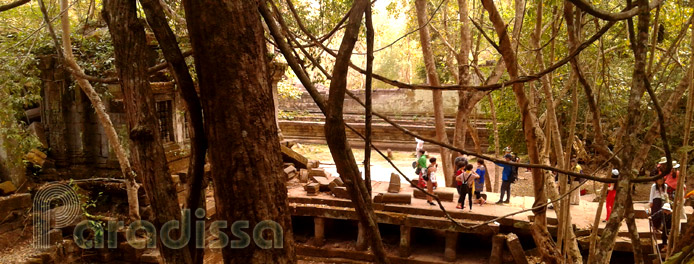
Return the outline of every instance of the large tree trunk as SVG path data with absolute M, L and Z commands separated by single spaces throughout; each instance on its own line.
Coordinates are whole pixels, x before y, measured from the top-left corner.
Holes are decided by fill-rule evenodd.
M 626 210 L 626 206 L 630 206 L 628 197 L 631 190 L 629 181 L 634 176 L 631 169 L 632 159 L 636 151 L 639 130 L 637 120 L 631 115 L 627 115 L 625 123 L 621 130 L 624 131 L 618 141 L 621 142 L 621 151 L 619 156 L 623 164 L 619 164 L 620 172 L 616 186 L 616 195 L 613 210 L 600 239 L 599 246 L 596 248 L 595 259 L 598 263 L 608 263 L 610 258 L 617 235 Z M 631 113 L 637 112 L 641 103 L 641 99 L 646 88 L 647 77 L 645 72 L 646 56 L 646 44 L 648 37 L 648 30 L 650 17 L 648 4 L 648 0 L 639 0 L 638 3 L 640 11 L 638 18 L 638 35 L 633 39 L 634 67 L 632 81 L 627 111 Z M 579 71 L 578 67 L 574 66 L 574 70 Z
M 339 174 L 345 183 L 352 199 L 356 204 L 357 213 L 361 223 L 370 231 L 366 233 L 367 239 L 371 244 L 377 262 L 382 263 L 388 262 L 381 238 L 373 209 L 371 197 L 359 171 L 350 146 L 347 140 L 346 133 L 344 128 L 345 124 L 343 118 L 343 106 L 347 85 L 347 79 L 349 63 L 353 49 L 358 38 L 361 21 L 364 11 L 370 3 L 366 0 L 357 0 L 353 5 L 345 33 L 337 55 L 330 85 L 327 113 L 324 130 L 328 144 Z
M 135 170 L 143 180 L 145 190 L 155 216 L 153 225 L 159 230 L 168 220 L 181 220 L 181 213 L 172 179 L 169 173 L 164 150 L 160 136 L 155 115 L 153 94 L 149 86 L 147 63 L 146 65 L 147 49 L 144 28 L 137 16 L 136 3 L 133 1 L 115 0 L 104 1 L 102 15 L 109 28 L 112 38 L 119 80 L 124 96 L 124 100 L 126 115 L 129 131 L 131 154 Z M 159 250 L 163 259 L 168 263 L 191 263 L 190 251 L 185 250 L 177 250 L 166 246 L 162 243 L 162 239 L 157 239 Z M 176 232 L 170 237 L 177 238 L 182 232 Z
M 537 168 L 532 169 L 533 188 L 535 199 L 533 207 L 540 207 L 533 211 L 535 217 L 534 222 L 536 232 L 533 232 L 533 237 L 544 260 L 550 263 L 557 263 L 561 261 L 560 256 L 553 244 L 550 234 L 547 230 L 546 211 L 546 206 L 539 206 L 546 202 L 546 195 L 544 189 L 544 183 L 545 179 L 541 170 Z M 528 99 L 523 89 L 523 84 L 518 83 L 513 85 L 513 89 L 519 108 L 520 108 L 524 134 L 528 151 L 528 155 L 532 164 L 540 164 L 538 148 L 538 137 L 536 133 L 537 122 L 537 118 L 534 113 L 530 110 Z M 516 56 L 507 33 L 505 24 L 492 0 L 483 0 L 482 4 L 489 14 L 489 17 L 500 39 L 500 50 L 509 74 L 512 80 L 519 77 L 519 71 Z
M 164 56 L 173 70 L 175 80 L 178 85 L 180 93 L 186 104 L 190 121 L 188 128 L 191 141 L 188 172 L 186 183 L 188 192 L 187 194 L 185 208 L 190 209 L 191 212 L 195 212 L 198 207 L 204 206 L 204 195 L 202 188 L 204 177 L 205 156 L 207 149 L 207 139 L 204 130 L 202 108 L 195 87 L 194 83 L 183 55 L 177 43 L 175 35 L 169 26 L 161 3 L 156 0 L 141 0 L 140 2 L 146 14 L 147 20 L 158 41 Z M 204 251 L 196 248 L 195 243 L 189 243 L 188 247 L 195 263 L 202 263 Z M 204 230 L 196 231 L 194 221 L 189 222 L 192 233 L 199 232 L 204 232 Z
M 378 262 L 387 262 L 377 223 L 376 223 L 370 196 L 364 182 L 359 175 L 358 168 L 352 152 L 347 141 L 344 129 L 346 125 L 342 119 L 342 103 L 346 89 L 346 66 L 349 60 L 353 46 L 356 41 L 361 16 L 369 2 L 358 2 L 353 5 L 349 18 L 348 30 L 345 31 L 347 37 L 346 47 L 341 46 L 340 53 L 334 56 L 341 58 L 336 61 L 334 75 L 327 74 L 312 58 L 313 63 L 317 65 L 332 80 L 330 85 L 338 85 L 331 93 L 336 103 L 330 104 L 331 109 L 328 109 L 327 104 L 293 54 L 274 18 L 286 29 L 286 25 L 279 14 L 273 17 L 266 6 L 260 5 L 259 10 L 266 22 L 270 32 L 288 63 L 317 105 L 326 116 L 326 123 L 325 134 L 332 136 L 326 137 L 334 160 L 339 161 L 336 165 L 341 177 L 347 186 L 361 224 L 367 228 L 367 241 L 371 242 L 372 249 Z M 289 0 L 288 3 L 293 15 L 300 21 Z M 304 32 L 308 33 L 302 23 L 298 23 Z M 336 128 L 338 124 L 342 126 L 342 130 Z M 317 41 L 313 36 L 312 40 Z
M 282 162 L 276 126 L 274 122 L 274 110 L 263 29 L 258 10 L 259 2 L 240 0 L 219 1 L 203 0 L 185 0 L 184 4 L 199 82 L 201 103 L 205 114 L 205 132 L 210 143 L 209 158 L 212 168 L 212 179 L 214 184 L 217 218 L 231 223 L 241 219 L 248 222 L 250 228 L 264 227 L 273 229 L 274 237 L 265 244 L 252 243 L 242 248 L 223 247 L 222 252 L 224 263 L 295 263 L 296 259 L 290 214 L 288 210 L 286 187 L 280 172 Z
M 426 70 L 428 83 L 434 86 L 440 86 L 440 81 L 436 69 L 429 32 L 429 28 L 425 26 L 428 18 L 427 13 L 427 0 L 415 0 L 415 5 L 417 13 L 417 19 L 420 30 L 419 29 L 420 42 Z M 437 140 L 441 142 L 449 142 L 445 129 L 445 124 L 443 108 L 443 100 L 442 91 L 438 90 L 433 90 L 433 106 L 435 118 L 435 127 Z M 455 182 L 453 178 L 453 166 L 451 166 L 451 151 L 443 147 L 440 147 L 441 161 L 445 179 L 446 186 L 453 186 Z

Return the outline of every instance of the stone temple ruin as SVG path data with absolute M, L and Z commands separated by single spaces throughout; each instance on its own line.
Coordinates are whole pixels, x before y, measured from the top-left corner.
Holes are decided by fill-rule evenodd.
M 530 211 L 509 217 L 501 217 L 509 212 L 531 208 L 534 197 L 515 196 L 510 205 L 476 207 L 474 211 L 453 210 L 458 195 L 454 188 L 440 187 L 434 193 L 448 210 L 447 217 L 438 207 L 425 204 L 425 194 L 406 181 L 398 173 L 391 173 L 388 181 L 372 182 L 374 207 L 377 221 L 387 248 L 394 253 L 390 256 L 392 263 L 453 263 L 472 258 L 498 263 L 506 262 L 527 263 L 526 256 L 538 255 L 533 251 L 529 228 L 533 216 Z M 305 93 L 298 99 L 279 99 L 275 88 L 286 66 L 274 65 L 273 83 L 276 107 L 285 111 L 306 111 L 305 115 L 289 120 L 276 120 L 284 139 L 280 142 L 285 166 L 281 168 L 287 184 L 289 208 L 291 213 L 298 255 L 302 258 L 329 258 L 347 261 L 373 262 L 374 257 L 367 249 L 364 227 L 360 225 L 348 191 L 330 164 L 317 160 L 309 160 L 292 149 L 298 143 L 323 143 L 323 119 Z M 43 102 L 40 108 L 26 111 L 32 127 L 47 151 L 33 150 L 31 162 L 42 166 L 43 180 L 54 181 L 74 180 L 83 196 L 94 197 L 105 188 L 109 193 L 109 204 L 97 207 L 102 212 L 124 212 L 127 201 L 122 181 L 93 182 L 89 178 L 119 178 L 118 163 L 109 146 L 87 98 L 80 90 L 72 87 L 67 73 L 52 55 L 40 59 L 43 81 Z M 164 76 L 155 76 L 151 86 L 154 93 L 158 123 L 172 177 L 176 185 L 180 204 L 186 191 L 189 140 L 184 105 L 173 82 Z M 79 260 L 101 262 L 160 263 L 157 251 L 150 249 L 137 249 L 126 243 L 120 243 L 116 249 L 80 249 L 70 237 L 75 226 L 52 229 L 47 235 L 54 246 L 50 250 L 29 256 L 28 263 L 67 263 Z M 0 226 L 0 235 L 19 234 L 26 228 L 25 218 L 30 217 L 31 194 L 23 193 L 0 197 L 0 216 L 8 215 Z M 424 136 L 434 137 L 433 121 L 427 115 L 426 108 L 411 107 L 412 112 L 393 112 L 397 109 L 385 107 L 379 110 L 396 117 L 403 126 Z M 375 122 L 373 132 L 374 141 L 377 146 L 395 150 L 412 150 L 414 140 L 386 124 Z M 572 210 L 574 229 L 582 248 L 586 248 L 597 203 L 585 202 Z M 109 95 L 104 101 L 116 129 L 126 137 L 122 97 L 116 85 L 102 87 Z M 476 140 L 486 150 L 488 135 L 487 120 L 479 116 L 470 126 L 477 139 L 470 135 L 466 140 L 467 148 L 474 148 Z M 652 251 L 646 211 L 640 209 L 635 211 L 644 253 L 649 255 Z M 378 91 L 373 105 L 384 105 L 389 102 L 420 97 L 417 93 L 398 91 Z M 362 110 L 348 99 L 345 106 L 346 120 L 363 132 Z M 622 226 L 615 247 L 615 255 L 630 253 L 632 249 L 627 230 Z M 208 219 L 216 219 L 212 187 L 206 185 Z M 556 213 L 550 209 L 548 213 L 549 231 L 556 236 L 558 227 Z M 142 219 L 147 219 L 147 200 L 141 190 L 140 204 L 144 207 Z M 12 183 L 5 193 L 14 193 L 21 183 Z M 359 145 L 357 136 L 348 131 L 349 140 L 355 145 Z M 119 241 L 127 241 L 124 230 L 118 230 Z M 448 217 L 453 219 L 470 228 L 452 225 Z M 489 202 L 499 198 L 497 193 L 488 193 Z M 449 112 L 447 123 L 453 123 Z M 447 131 L 451 137 L 453 132 L 450 127 Z M 216 238 L 208 237 L 208 243 Z

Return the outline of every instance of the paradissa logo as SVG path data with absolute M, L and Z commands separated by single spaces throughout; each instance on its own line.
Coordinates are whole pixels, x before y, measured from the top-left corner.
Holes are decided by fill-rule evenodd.
M 228 221 L 215 221 L 210 224 L 209 234 L 219 238 L 209 245 L 205 245 L 205 210 L 200 208 L 195 211 L 195 215 L 199 220 L 195 221 L 196 231 L 194 241 L 196 248 L 223 248 L 229 246 L 233 248 L 247 248 L 251 242 L 251 237 L 245 230 L 250 229 L 250 222 L 245 220 L 235 221 L 231 226 L 231 233 L 238 240 L 230 240 L 228 235 L 220 230 L 228 228 Z M 86 220 L 79 223 L 74 230 L 73 237 L 77 245 L 83 249 L 104 248 L 105 244 L 109 248 L 118 248 L 117 230 L 125 225 L 123 221 L 108 221 L 105 231 L 101 225 L 92 225 Z M 191 221 L 191 211 L 185 208 L 182 212 L 183 225 L 177 220 L 171 220 L 162 225 L 159 235 L 163 246 L 173 249 L 180 249 L 187 246 L 191 239 L 190 225 Z M 283 229 L 276 221 L 266 220 L 256 224 L 252 231 L 252 238 L 256 245 L 262 249 L 283 248 Z M 134 248 L 140 249 L 147 248 L 155 248 L 157 243 L 157 228 L 149 221 L 133 221 L 126 232 L 126 241 Z M 147 239 L 137 239 L 135 233 L 139 230 L 144 230 L 147 234 Z M 91 230 L 95 234 L 106 234 L 106 238 L 102 235 L 86 239 L 87 230 Z M 170 233 L 174 230 L 179 230 L 179 239 L 174 239 Z M 263 235 L 265 230 L 272 231 L 272 239 L 268 239 Z

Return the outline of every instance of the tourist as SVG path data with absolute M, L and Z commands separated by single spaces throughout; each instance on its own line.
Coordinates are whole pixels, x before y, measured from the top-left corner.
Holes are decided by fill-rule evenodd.
M 437 166 L 438 168 L 436 161 L 438 160 L 434 157 L 431 157 L 429 160 L 430 163 L 426 170 L 427 174 L 425 179 L 426 183 L 427 192 L 433 195 L 433 185 L 431 179 L 436 177 Z M 427 203 L 431 205 L 435 205 L 437 204 L 433 203 L 433 199 L 431 196 L 427 196 Z
M 511 184 L 515 179 L 514 170 L 517 174 L 517 168 L 513 168 L 516 166 L 506 164 L 498 163 L 494 163 L 498 166 L 503 167 L 502 176 L 502 181 L 500 193 L 500 200 L 495 204 L 510 203 L 510 196 L 511 198 L 510 188 Z M 513 162 L 514 158 L 511 154 L 507 154 L 503 156 L 507 162 Z M 504 200 L 504 195 L 507 194 L 506 200 Z
M 677 188 L 678 182 L 679 170 L 680 164 L 673 160 L 672 163 L 672 169 L 669 174 L 665 175 L 664 180 L 665 178 L 665 182 L 667 185 L 667 195 L 668 193 L 670 199 L 674 201 L 675 192 Z
M 615 183 L 610 183 L 608 186 L 608 191 L 606 199 L 606 217 L 605 221 L 609 220 L 611 214 L 615 199 L 616 193 L 616 187 Z M 612 169 L 612 178 L 617 180 L 619 173 L 620 172 L 616 169 Z
M 458 162 L 460 161 L 464 161 L 466 166 L 468 162 L 469 163 L 468 159 L 466 155 L 460 152 L 458 152 L 458 156 L 456 157 L 455 158 L 453 164 L 457 166 Z
M 461 176 L 464 172 L 464 169 L 466 165 L 464 161 L 460 160 L 458 160 L 458 161 L 455 165 L 456 171 L 455 169 L 456 188 L 459 195 L 458 203 L 457 204 L 456 208 L 459 209 L 463 209 L 462 205 L 464 196 L 462 186 L 462 181 Z
M 482 193 L 484 189 L 485 180 L 486 172 L 486 165 L 484 164 L 484 160 L 478 158 L 477 163 L 477 168 L 475 172 L 479 177 L 476 181 L 475 179 L 474 192 L 476 201 L 481 205 L 485 204 L 487 195 Z
M 418 160 L 420 157 L 424 152 L 422 151 L 423 149 L 424 141 L 418 138 L 415 138 L 416 142 L 416 150 L 415 154 Z
M 426 170 L 427 166 L 427 157 L 426 153 L 424 149 L 420 149 L 418 152 L 419 157 L 417 161 L 415 172 L 418 176 L 418 185 L 421 189 L 426 187 L 426 182 L 423 178 L 423 176 L 427 174 Z
M 469 205 L 469 210 L 472 210 L 473 200 L 472 196 L 474 187 L 474 181 L 480 177 L 472 171 L 474 165 L 470 164 L 467 164 L 464 169 L 464 172 L 457 177 L 457 181 L 461 182 L 461 189 L 460 194 L 461 192 L 461 197 L 459 201 L 462 206 L 456 207 L 460 209 L 465 209 L 464 203 L 466 195 L 468 197 Z
M 570 204 L 573 205 L 579 205 L 580 203 L 580 191 L 576 190 L 578 187 L 579 183 L 580 183 L 578 178 L 574 177 L 569 177 L 569 190 L 573 190 L 572 191 L 570 195 Z M 573 168 L 573 172 L 580 174 L 582 174 L 583 173 L 581 165 L 577 162 L 576 158 L 572 158 L 571 163 Z
M 661 237 L 662 241 L 661 248 L 661 252 L 667 252 L 668 237 L 672 224 L 672 209 L 670 203 L 665 203 L 662 207 L 662 209 L 656 212 L 656 216 L 662 219 L 662 232 Z
M 660 229 L 662 217 L 657 217 L 653 215 L 657 212 L 660 211 L 664 204 L 670 202 L 666 191 L 667 187 L 667 183 L 666 185 L 663 178 L 658 178 L 655 182 L 651 187 L 649 199 L 649 205 L 651 214 L 653 221 L 653 225 L 656 230 Z

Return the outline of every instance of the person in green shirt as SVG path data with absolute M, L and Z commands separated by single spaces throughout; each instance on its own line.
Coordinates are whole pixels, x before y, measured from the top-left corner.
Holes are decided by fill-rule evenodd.
M 428 157 L 425 153 L 425 150 L 421 149 L 419 150 L 420 156 L 418 160 L 418 167 L 421 169 L 426 169 L 427 167 L 427 161 Z

